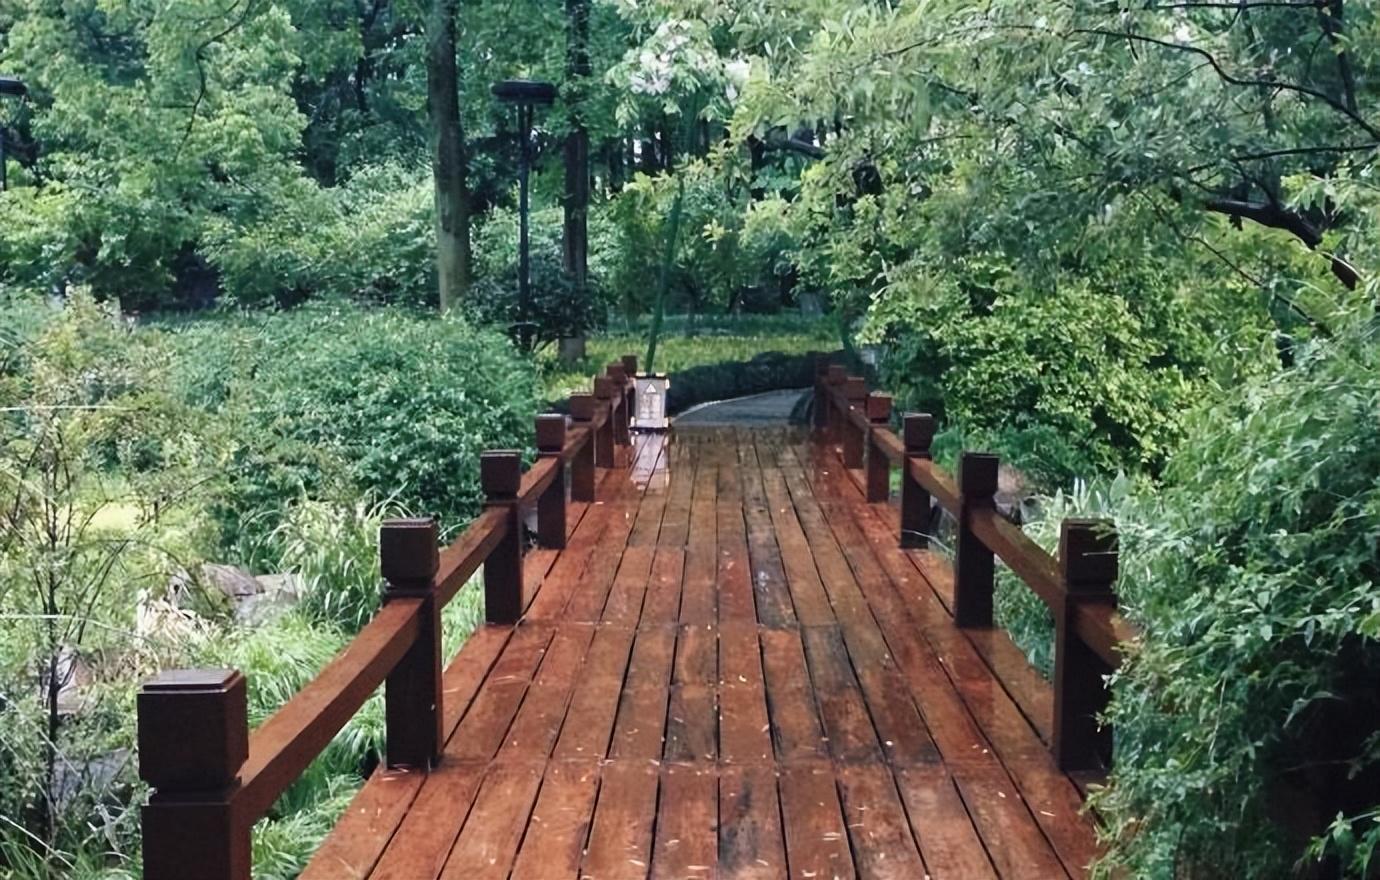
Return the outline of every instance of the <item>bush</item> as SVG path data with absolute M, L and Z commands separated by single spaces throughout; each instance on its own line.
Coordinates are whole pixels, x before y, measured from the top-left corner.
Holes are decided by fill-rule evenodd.
M 537 325 L 536 339 L 543 344 L 593 331 L 604 325 L 608 309 L 604 286 L 604 250 L 597 242 L 606 235 L 602 212 L 591 212 L 589 220 L 590 250 L 586 289 L 580 296 L 572 279 L 563 270 L 563 216 L 560 209 L 534 210 L 529 221 L 531 298 L 528 319 Z M 520 237 L 518 213 L 504 208 L 494 208 L 476 230 L 474 245 L 474 281 L 464 307 L 480 323 L 491 324 L 505 332 L 519 321 L 518 292 Z
M 395 498 L 408 509 L 437 516 L 446 528 L 458 528 L 479 509 L 478 459 L 484 449 L 510 447 L 530 433 L 538 395 L 535 373 L 497 334 L 476 330 L 461 319 L 420 316 L 396 309 L 367 311 L 344 305 L 319 305 L 286 314 L 245 316 L 183 325 L 174 335 L 179 393 L 191 404 L 217 412 L 223 434 L 215 440 L 226 470 L 211 507 L 222 529 L 222 544 L 252 552 L 284 518 L 287 510 L 303 496 L 352 504 L 360 497 Z
M 325 189 L 306 179 L 293 179 L 261 207 L 255 220 L 223 217 L 209 223 L 200 249 L 219 273 L 224 294 L 239 305 L 292 304 L 311 297 L 353 298 L 379 302 L 427 305 L 434 303 L 433 195 L 428 171 L 395 165 L 378 165 L 362 168 L 341 186 Z
M 1315 850 L 1337 859 L 1322 875 L 1364 877 L 1380 843 L 1380 739 L 1373 730 L 1380 715 L 1380 574 L 1376 553 L 1380 524 L 1380 434 L 1374 428 L 1380 405 L 1380 355 L 1371 339 L 1360 337 L 1306 355 L 1296 368 L 1273 380 L 1248 383 L 1219 404 L 1198 410 L 1186 421 L 1186 441 L 1166 467 L 1164 492 L 1123 516 L 1123 602 L 1146 633 L 1113 680 L 1117 762 L 1108 788 L 1093 799 L 1114 845 L 1103 873 L 1147 878 L 1288 876 L 1312 836 L 1333 828 Z M 1303 874 L 1311 874 L 1319 863 L 1305 857 Z

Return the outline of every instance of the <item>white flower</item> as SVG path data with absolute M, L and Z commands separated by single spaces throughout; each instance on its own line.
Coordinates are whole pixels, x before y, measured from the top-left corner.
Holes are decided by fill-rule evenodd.
M 724 66 L 724 73 L 731 87 L 741 87 L 746 83 L 751 70 L 751 62 L 746 59 L 739 58 L 728 62 Z

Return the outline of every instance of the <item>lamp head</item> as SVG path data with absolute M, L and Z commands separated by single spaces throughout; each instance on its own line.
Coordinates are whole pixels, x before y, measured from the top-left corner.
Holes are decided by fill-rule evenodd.
M 498 100 L 505 103 L 539 105 L 552 105 L 557 95 L 557 88 L 553 83 L 518 79 L 501 81 L 493 85 L 492 92 Z

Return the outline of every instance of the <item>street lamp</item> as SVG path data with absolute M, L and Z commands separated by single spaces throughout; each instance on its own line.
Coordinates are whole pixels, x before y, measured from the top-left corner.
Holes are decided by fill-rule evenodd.
M 550 106 L 556 98 L 557 90 L 555 84 L 526 80 L 506 80 L 494 84 L 491 91 L 500 102 L 517 106 L 520 143 L 519 162 L 520 194 L 520 249 L 518 303 L 518 321 L 515 327 L 520 345 L 524 350 L 530 350 L 535 325 L 530 319 L 530 256 L 529 233 L 529 177 L 532 154 L 532 134 L 534 109 L 537 105 Z
M 0 76 L 0 97 L 15 97 L 21 99 L 27 95 L 27 88 L 24 82 L 16 78 L 8 76 Z M 7 167 L 5 149 L 5 132 L 4 125 L 0 123 L 0 191 L 5 191 L 7 187 Z

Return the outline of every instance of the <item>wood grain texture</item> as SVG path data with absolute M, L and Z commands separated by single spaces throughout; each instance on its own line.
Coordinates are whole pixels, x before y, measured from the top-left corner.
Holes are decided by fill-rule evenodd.
M 520 624 L 478 630 L 443 675 L 445 752 L 430 775 L 375 773 L 322 847 L 305 877 L 409 878 L 510 877 L 531 880 L 594 878 L 1023 878 L 1081 877 L 1098 850 L 1077 786 L 1055 766 L 1047 747 L 1049 688 L 997 630 L 959 631 L 950 618 L 951 574 L 941 558 L 898 546 L 899 513 L 892 505 L 869 503 L 834 451 L 787 432 L 707 429 L 664 436 L 641 435 L 617 452 L 628 469 L 600 471 L 597 502 L 571 505 L 566 548 L 529 552 L 525 584 L 534 597 Z

